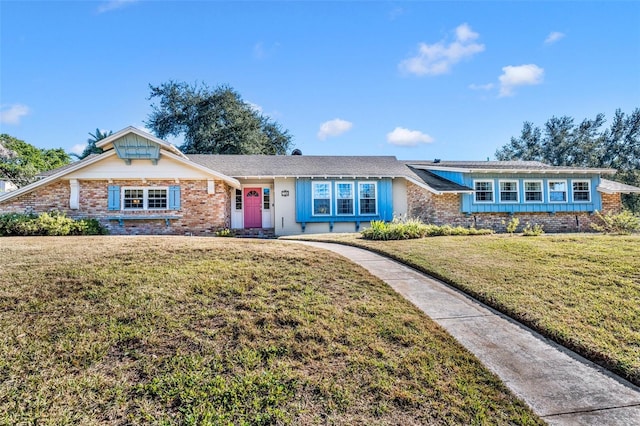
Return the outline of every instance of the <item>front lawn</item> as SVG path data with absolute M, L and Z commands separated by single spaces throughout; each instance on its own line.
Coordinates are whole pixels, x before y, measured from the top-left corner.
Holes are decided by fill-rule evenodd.
M 335 254 L 285 243 L 214 238 L 161 237 L 36 237 L 0 239 L 0 424 L 198 424 L 344 424 L 543 424 L 504 385 L 437 325 L 383 283 Z
M 531 237 L 500 235 L 464 237 L 438 237 L 415 240 L 395 241 L 370 241 L 360 238 L 358 234 L 326 234 L 321 236 L 309 236 L 310 239 L 339 242 L 364 247 L 390 256 L 452 284 L 488 304 L 640 385 L 640 235 L 624 236 L 610 236 L 594 234 L 568 234 Z

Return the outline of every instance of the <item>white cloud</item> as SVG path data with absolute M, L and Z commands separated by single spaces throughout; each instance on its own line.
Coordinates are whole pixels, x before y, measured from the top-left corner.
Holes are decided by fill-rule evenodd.
M 254 111 L 260 114 L 263 114 L 263 108 L 259 105 L 251 102 L 245 101 L 248 106 Z
M 495 85 L 492 83 L 489 83 L 485 84 L 480 84 L 482 85 L 476 84 L 470 84 L 468 87 L 473 90 L 483 90 L 487 91 L 493 89 Z
M 342 119 L 337 118 L 332 120 L 322 123 L 320 127 L 319 131 L 317 135 L 318 139 L 324 140 L 328 137 L 334 137 L 344 133 L 348 131 L 353 127 L 353 123 Z
M 449 72 L 452 66 L 464 59 L 472 56 L 485 50 L 485 46 L 474 41 L 479 37 L 478 33 L 474 32 L 468 24 L 464 23 L 455 29 L 455 40 L 447 45 L 444 40 L 431 45 L 424 43 L 419 44 L 418 53 L 414 56 L 404 60 L 399 65 L 399 69 L 403 72 L 420 76 L 427 75 L 439 75 Z
M 278 42 L 273 43 L 270 45 L 265 45 L 261 40 L 254 45 L 253 50 L 253 56 L 255 59 L 262 60 L 270 57 L 274 55 L 280 47 L 280 43 Z
M 139 0 L 112 0 L 101 4 L 98 8 L 98 13 L 103 13 L 111 11 L 122 8 L 130 4 L 137 2 Z
M 0 105 L 0 123 L 9 124 L 19 124 L 21 119 L 25 116 L 29 114 L 30 110 L 26 105 L 18 104 L 11 105 Z
M 560 40 L 565 37 L 565 34 L 561 32 L 555 32 L 555 31 L 550 33 L 547 37 L 544 42 L 546 44 L 551 44 L 556 42 Z
M 406 128 L 397 127 L 392 131 L 387 134 L 387 142 L 395 146 L 412 147 L 422 143 L 430 143 L 434 141 L 434 138 L 426 134 L 416 130 L 410 130 Z
M 84 151 L 87 145 L 86 143 L 82 144 L 76 144 L 71 147 L 70 152 L 77 155 L 81 155 Z
M 525 64 L 527 65 L 513 66 L 506 66 L 502 68 L 503 74 L 499 77 L 500 85 L 499 97 L 512 96 L 514 90 L 517 86 L 530 85 L 536 85 L 542 82 L 544 73 L 544 69 L 534 64 Z

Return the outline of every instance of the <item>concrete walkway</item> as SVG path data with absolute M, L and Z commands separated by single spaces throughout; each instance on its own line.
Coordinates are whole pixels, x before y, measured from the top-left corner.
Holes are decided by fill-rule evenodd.
M 444 328 L 493 372 L 520 398 L 530 406 L 534 412 L 551 425 L 640 425 L 640 389 L 579 356 L 500 314 L 466 295 L 439 281 L 395 261 L 362 249 L 337 244 L 296 241 L 300 243 L 333 251 L 360 265 L 387 283 Z

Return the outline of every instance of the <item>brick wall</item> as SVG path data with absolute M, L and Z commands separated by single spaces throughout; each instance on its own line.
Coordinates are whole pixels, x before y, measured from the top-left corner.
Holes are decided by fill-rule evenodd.
M 117 181 L 111 184 L 104 180 L 98 181 L 86 181 L 80 180 L 79 210 L 69 210 L 70 187 L 68 181 L 61 181 L 50 184 L 0 204 L 0 213 L 15 212 L 21 213 L 30 212 L 38 213 L 54 210 L 59 210 L 74 218 L 96 218 L 114 234 L 132 235 L 139 234 L 151 234 L 182 235 L 186 234 L 203 235 L 213 234 L 217 230 L 230 227 L 230 203 L 231 189 L 223 181 L 215 181 L 215 194 L 207 194 L 207 181 L 180 181 L 181 193 L 181 207 L 180 211 L 168 210 L 158 210 L 142 212 L 121 212 L 108 210 L 108 185 L 144 187 L 166 187 L 177 184 L 173 181 L 149 181 L 143 184 L 140 180 L 124 181 Z M 120 226 L 119 221 L 108 221 L 107 217 L 121 215 L 174 215 L 182 217 L 176 220 L 171 220 L 171 224 L 167 227 L 164 220 L 134 220 L 124 221 L 124 226 Z
M 455 194 L 436 195 L 411 183 L 407 183 L 408 213 L 410 217 L 422 219 L 425 223 L 440 225 L 447 225 L 493 229 L 497 232 L 506 232 L 506 226 L 512 218 L 508 213 L 476 213 L 468 216 L 460 212 L 461 200 L 461 195 Z M 588 212 L 559 212 L 554 214 L 544 213 L 518 213 L 514 216 L 520 220 L 519 231 L 528 223 L 542 225 L 545 232 L 592 232 L 591 223 L 597 220 L 595 216 Z M 603 212 L 619 212 L 622 207 L 620 194 L 602 194 Z

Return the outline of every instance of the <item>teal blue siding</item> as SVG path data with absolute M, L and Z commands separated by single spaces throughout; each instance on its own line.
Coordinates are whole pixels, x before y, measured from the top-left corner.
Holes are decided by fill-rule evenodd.
M 120 210 L 120 186 L 114 185 L 109 185 L 108 188 L 108 210 Z
M 466 213 L 522 213 L 545 212 L 549 213 L 564 212 L 591 212 L 603 209 L 600 195 L 596 189 L 600 181 L 600 177 L 596 175 L 542 175 L 532 174 L 524 176 L 520 175 L 480 174 L 473 175 L 466 175 L 462 184 L 474 189 L 474 180 L 487 180 L 493 182 L 494 198 L 493 202 L 487 203 L 481 203 L 475 202 L 475 194 L 462 194 L 461 212 Z M 499 201 L 499 183 L 502 180 L 518 181 L 518 202 L 510 203 Z M 525 198 L 524 181 L 535 180 L 542 182 L 543 202 L 524 202 Z M 565 181 L 567 185 L 567 202 L 551 202 L 549 198 L 548 181 Z M 590 202 L 573 201 L 573 181 L 590 181 Z
M 324 180 L 298 179 L 296 182 L 296 221 L 300 223 L 324 223 L 345 222 L 364 223 L 374 220 L 382 220 L 389 221 L 393 219 L 393 202 L 392 183 L 391 179 L 379 179 L 373 180 L 369 179 L 343 180 Z M 331 186 L 331 215 L 318 215 L 314 216 L 312 213 L 312 182 L 328 182 Z M 354 182 L 354 215 L 336 215 L 336 183 L 340 182 Z M 377 206 L 377 214 L 363 215 L 359 214 L 360 209 L 358 195 L 358 183 L 366 183 L 377 182 L 377 188 L 376 200 Z
M 432 173 L 438 176 L 443 178 L 461 185 L 465 185 L 465 181 L 464 174 L 461 172 L 446 171 L 438 170 L 428 170 Z
M 168 201 L 168 208 L 171 210 L 179 210 L 181 207 L 181 202 L 180 197 L 181 193 L 180 186 L 169 186 Z

